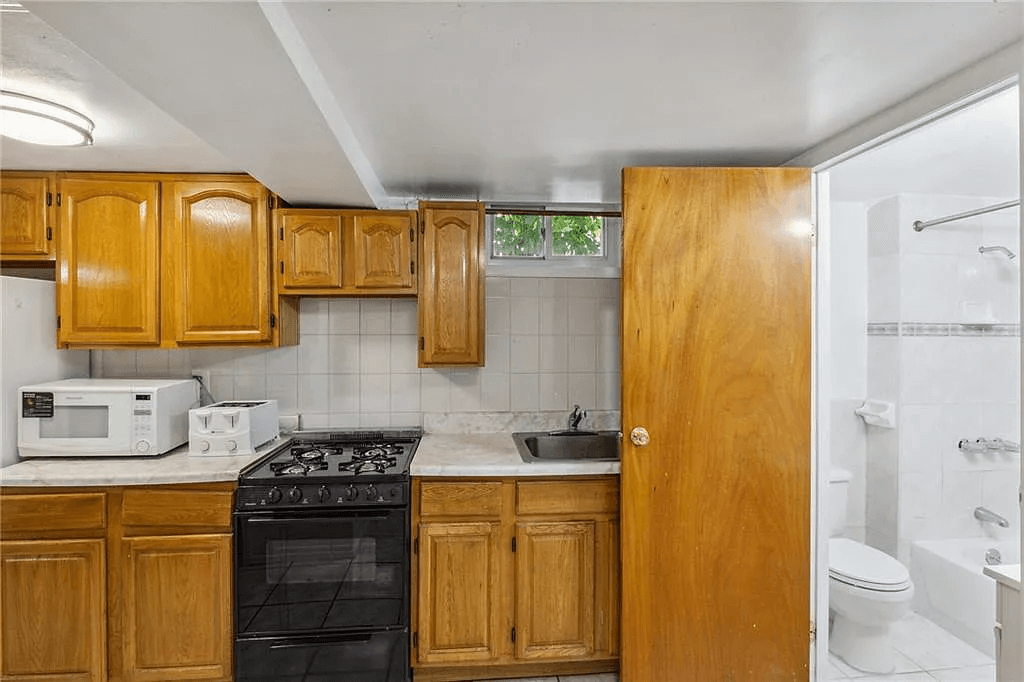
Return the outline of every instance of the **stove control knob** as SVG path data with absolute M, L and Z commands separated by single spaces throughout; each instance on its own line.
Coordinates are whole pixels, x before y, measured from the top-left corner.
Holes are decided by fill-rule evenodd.
M 318 494 L 318 498 L 320 502 L 324 502 L 329 501 L 331 495 L 328 486 L 322 485 L 319 489 Z
M 375 501 L 380 497 L 377 488 L 372 484 L 367 487 L 366 492 L 366 496 L 367 500 Z
M 390 490 L 390 495 L 393 499 L 394 498 L 398 497 L 399 493 L 399 489 L 396 487 L 392 487 Z
M 288 493 L 288 498 L 290 502 L 294 503 L 298 503 L 302 498 L 302 491 L 297 487 L 292 487 Z
M 200 451 L 203 453 L 209 452 L 211 447 L 209 441 L 204 440 L 200 442 Z
M 237 442 L 234 440 L 228 440 L 226 443 L 226 447 L 228 452 L 235 452 L 237 449 Z
M 276 485 L 269 490 L 267 494 L 268 501 L 272 503 L 277 503 L 282 499 L 283 495 L 281 490 Z
M 349 485 L 344 492 L 344 499 L 348 501 L 355 501 L 358 497 L 358 490 L 353 485 Z

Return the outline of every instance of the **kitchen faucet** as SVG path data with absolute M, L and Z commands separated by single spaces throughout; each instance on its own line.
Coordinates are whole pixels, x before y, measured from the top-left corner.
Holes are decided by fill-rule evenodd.
M 580 406 L 576 404 L 573 409 L 568 418 L 567 423 L 569 429 L 574 431 L 578 430 L 580 424 L 587 416 L 586 410 L 582 410 Z
M 1003 528 L 1008 528 L 1010 524 L 1008 520 L 1004 517 L 984 507 L 978 507 L 974 508 L 974 517 L 980 521 L 994 523 Z

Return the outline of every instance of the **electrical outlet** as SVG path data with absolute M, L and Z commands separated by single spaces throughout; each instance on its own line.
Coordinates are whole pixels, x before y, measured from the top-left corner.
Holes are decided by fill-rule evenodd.
M 279 428 L 282 433 L 289 433 L 299 429 L 300 421 L 300 414 L 283 414 L 278 416 L 279 422 Z
M 200 392 L 200 403 L 211 403 L 216 401 L 212 397 L 212 390 L 211 375 L 208 370 L 192 370 L 191 375 L 193 379 L 198 379 L 201 381 Z

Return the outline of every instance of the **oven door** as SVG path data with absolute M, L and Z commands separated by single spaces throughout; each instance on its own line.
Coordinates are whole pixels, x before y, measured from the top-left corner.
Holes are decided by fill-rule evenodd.
M 235 682 L 372 682 L 404 682 L 409 679 L 408 650 L 408 634 L 406 630 L 282 638 L 260 638 L 238 641 L 236 647 L 236 671 Z
M 407 509 L 370 509 L 360 510 L 237 514 L 235 518 L 236 557 L 236 631 L 238 637 L 313 633 L 408 627 L 408 582 L 409 522 Z

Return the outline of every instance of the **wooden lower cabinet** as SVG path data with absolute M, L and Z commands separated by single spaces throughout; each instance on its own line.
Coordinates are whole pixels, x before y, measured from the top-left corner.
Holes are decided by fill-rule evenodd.
M 616 670 L 618 666 L 618 477 L 608 476 L 573 479 L 414 479 L 413 649 L 411 658 L 417 680 L 469 680 L 578 674 Z
M 0 489 L 0 679 L 4 682 L 159 682 L 181 680 L 228 682 L 233 679 L 232 542 L 230 523 L 233 483 L 58 489 Z

